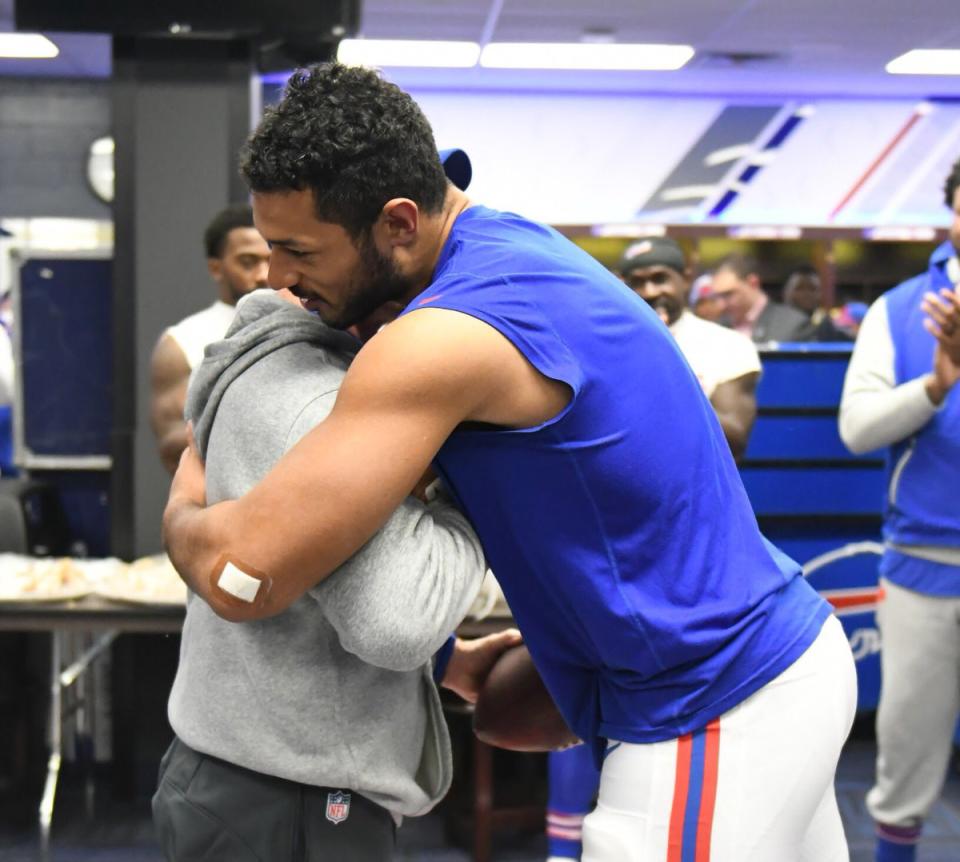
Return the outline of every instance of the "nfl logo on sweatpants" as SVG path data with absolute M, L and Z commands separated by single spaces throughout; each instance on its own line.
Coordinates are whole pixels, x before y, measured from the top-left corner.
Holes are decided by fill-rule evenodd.
M 340 791 L 328 793 L 326 809 L 326 818 L 336 825 L 346 820 L 349 816 L 351 800 L 351 794 Z

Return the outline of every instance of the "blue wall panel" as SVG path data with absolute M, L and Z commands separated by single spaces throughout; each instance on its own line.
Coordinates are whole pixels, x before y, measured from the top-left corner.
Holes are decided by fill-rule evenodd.
M 769 415 L 759 414 L 752 432 L 746 454 L 747 460 L 832 460 L 877 461 L 883 458 L 882 453 L 869 453 L 857 456 L 851 454 L 840 439 L 836 415 Z
M 24 442 L 32 454 L 66 456 L 109 455 L 112 417 L 112 317 L 111 312 L 112 262 L 102 258 L 28 258 L 20 268 L 20 320 L 24 413 Z
M 884 480 L 880 469 L 859 469 L 855 467 L 823 467 L 815 465 L 775 466 L 755 467 L 746 462 L 741 468 L 741 476 L 757 516 L 801 516 L 805 515 L 858 516 L 875 515 L 883 498 Z
M 813 408 L 835 408 L 839 405 L 845 371 L 849 360 L 850 346 L 840 346 L 831 349 L 821 345 L 784 345 L 776 351 L 764 351 L 763 356 L 763 374 L 758 387 L 758 403 L 766 407 L 806 410 Z
M 803 566 L 837 549 L 879 542 L 885 479 L 881 452 L 855 457 L 844 448 L 837 429 L 837 414 L 850 348 L 809 345 L 783 345 L 780 350 L 763 352 L 763 376 L 758 392 L 759 416 L 740 472 L 763 531 L 768 538 Z M 858 682 L 858 707 L 861 711 L 876 709 L 880 685 L 880 636 L 873 618 L 877 599 L 879 555 L 865 552 L 834 560 L 809 574 L 810 583 L 834 605 L 848 638 L 856 662 Z

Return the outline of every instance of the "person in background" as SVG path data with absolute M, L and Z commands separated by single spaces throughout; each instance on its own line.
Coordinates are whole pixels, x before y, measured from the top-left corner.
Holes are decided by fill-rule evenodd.
M 743 456 L 756 414 L 756 389 L 762 369 L 756 347 L 744 336 L 694 314 L 688 307 L 688 296 L 691 292 L 690 273 L 681 247 L 672 239 L 656 237 L 641 240 L 627 247 L 618 265 L 619 274 L 626 284 L 656 311 L 670 331 L 701 384 L 715 411 L 734 457 L 738 459 Z
M 247 204 L 236 204 L 223 209 L 215 215 L 206 228 L 203 239 L 208 271 L 216 287 L 217 298 L 211 305 L 168 328 L 157 341 L 151 360 L 151 424 L 162 462 L 171 475 L 175 472 L 180 455 L 187 445 L 186 428 L 183 413 L 190 373 L 201 363 L 206 345 L 223 338 L 233 318 L 237 301 L 255 289 L 265 287 L 270 251 L 266 243 L 254 227 L 251 207 Z
M 867 806 L 877 825 L 876 862 L 913 862 L 925 819 L 945 781 L 960 704 L 960 510 L 957 490 L 960 485 L 960 267 L 960 160 L 947 178 L 944 197 L 953 214 L 948 240 L 933 251 L 927 271 L 893 288 L 872 304 L 860 328 L 844 384 L 839 417 L 840 436 L 849 449 L 858 454 L 881 448 L 887 449 L 888 479 L 884 528 L 885 551 L 879 567 L 883 597 L 876 614 L 882 638 L 881 666 L 882 682 L 876 724 L 878 749 L 875 783 L 867 795 Z
M 670 238 L 651 238 L 632 243 L 624 252 L 616 269 L 623 281 L 652 307 L 668 327 L 711 401 L 733 454 L 738 458 L 743 455 L 756 414 L 755 392 L 761 369 L 757 349 L 748 338 L 694 314 L 688 306 L 708 302 L 710 285 L 703 276 L 691 287 L 689 270 L 681 247 Z M 582 823 L 593 806 L 600 780 L 600 773 L 594 764 L 587 745 L 548 754 L 549 793 L 546 815 L 548 862 L 580 859 L 582 850 Z
M 546 831 L 548 854 L 547 862 L 565 862 L 581 859 L 583 822 L 594 806 L 600 783 L 600 771 L 594 763 L 589 746 L 579 745 L 567 749 L 548 753 L 548 795 L 546 813 Z
M 822 304 L 823 294 L 820 276 L 812 266 L 805 265 L 796 268 L 787 278 L 783 291 L 784 304 L 797 310 L 806 315 L 814 329 L 812 341 L 824 342 L 850 341 L 850 337 L 835 326 L 830 313 Z
M 723 258 L 715 269 L 712 283 L 713 293 L 725 303 L 725 318 L 733 329 L 749 337 L 756 343 L 810 341 L 814 334 L 814 329 L 807 315 L 794 308 L 775 302 L 769 298 L 763 289 L 756 260 L 749 256 L 736 253 Z
M 813 267 L 808 265 L 802 265 L 794 269 L 789 275 L 785 283 L 783 291 L 783 300 L 784 304 L 800 311 L 809 318 L 813 318 L 822 308 L 822 287 L 819 275 Z
M 708 272 L 700 275 L 692 283 L 688 300 L 689 307 L 697 317 L 722 325 L 725 309 L 724 299 L 715 295 L 712 284 L 713 274 Z
M 868 310 L 867 304 L 863 302 L 852 301 L 846 303 L 832 313 L 832 319 L 834 326 L 850 340 L 855 340 Z

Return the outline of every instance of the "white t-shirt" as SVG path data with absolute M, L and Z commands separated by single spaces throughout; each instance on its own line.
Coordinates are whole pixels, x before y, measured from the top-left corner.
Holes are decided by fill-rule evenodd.
M 670 329 L 688 363 L 698 378 L 709 399 L 718 385 L 761 370 L 759 355 L 752 341 L 742 334 L 698 317 L 686 309 Z
M 223 339 L 235 315 L 236 308 L 218 300 L 209 307 L 188 317 L 167 329 L 166 333 L 176 342 L 183 352 L 192 371 L 203 361 L 205 347 L 209 344 Z

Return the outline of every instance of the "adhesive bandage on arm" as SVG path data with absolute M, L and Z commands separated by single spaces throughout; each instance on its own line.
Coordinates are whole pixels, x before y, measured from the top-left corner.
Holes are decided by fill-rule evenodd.
M 217 585 L 223 590 L 239 599 L 251 603 L 255 600 L 261 584 L 261 580 L 246 574 L 232 563 L 228 561 L 224 567 L 217 581 Z
M 265 574 L 242 562 L 224 556 L 219 559 L 212 572 L 210 583 L 214 595 L 235 607 L 255 608 L 263 605 L 270 590 L 270 580 Z

